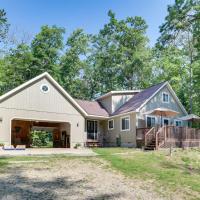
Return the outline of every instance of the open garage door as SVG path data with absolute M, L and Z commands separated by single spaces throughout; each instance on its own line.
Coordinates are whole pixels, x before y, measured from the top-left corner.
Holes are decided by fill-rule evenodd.
M 26 147 L 44 147 L 65 148 L 70 148 L 70 124 L 66 122 L 58 122 L 42 121 L 22 120 L 14 119 L 16 120 L 12 120 L 11 126 L 11 139 L 12 145 L 16 146 L 17 145 L 26 145 Z

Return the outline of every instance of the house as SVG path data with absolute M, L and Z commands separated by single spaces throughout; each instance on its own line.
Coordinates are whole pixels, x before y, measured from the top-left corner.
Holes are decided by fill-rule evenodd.
M 31 144 L 30 134 L 31 130 L 50 130 L 53 135 L 53 143 L 54 147 L 73 147 L 78 143 L 84 146 L 88 142 L 95 141 L 106 146 L 125 146 L 136 147 L 136 133 L 137 129 L 148 127 L 152 127 L 160 123 L 160 118 L 155 116 L 144 114 L 148 111 L 158 107 L 174 110 L 178 112 L 177 118 L 170 118 L 162 117 L 162 124 L 181 126 L 183 122 L 178 120 L 179 117 L 187 115 L 187 112 L 183 106 L 168 82 L 164 82 L 143 90 L 112 91 L 99 97 L 94 101 L 89 101 L 74 99 L 47 73 L 44 73 L 21 85 L 0 97 L 0 142 L 16 145 L 19 144 L 25 144 L 28 148 Z

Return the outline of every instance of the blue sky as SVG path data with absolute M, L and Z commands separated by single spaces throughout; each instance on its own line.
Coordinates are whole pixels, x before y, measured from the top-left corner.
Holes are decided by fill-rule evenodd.
M 128 16 L 142 16 L 146 21 L 149 27 L 148 28 L 147 34 L 150 40 L 151 47 L 155 42 L 159 35 L 159 27 L 164 21 L 164 19 L 167 14 L 167 5 L 174 3 L 174 0 L 0 0 L 0 8 L 4 8 L 6 10 L 10 25 L 12 25 L 11 28 L 19 30 L 23 30 L 23 32 L 28 33 L 33 36 L 38 33 L 42 25 L 55 25 L 60 26 L 66 28 L 66 36 L 70 34 L 74 30 L 77 28 L 82 28 L 88 33 L 97 33 L 100 28 L 108 21 L 107 13 L 109 9 L 113 10 L 115 12 L 118 19 L 122 19 Z

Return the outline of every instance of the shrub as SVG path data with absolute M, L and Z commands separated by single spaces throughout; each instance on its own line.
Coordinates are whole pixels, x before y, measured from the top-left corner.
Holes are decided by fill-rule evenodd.
M 34 130 L 36 131 L 32 131 L 31 135 L 32 141 L 32 145 L 35 146 L 39 147 L 46 146 L 50 146 L 47 144 L 51 143 L 52 145 L 52 134 L 48 132 L 44 131 L 38 131 Z

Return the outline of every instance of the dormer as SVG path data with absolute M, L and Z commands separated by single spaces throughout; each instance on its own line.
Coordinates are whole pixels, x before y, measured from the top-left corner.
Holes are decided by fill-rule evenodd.
M 142 90 L 127 90 L 123 91 L 112 91 L 101 96 L 96 99 L 99 103 L 100 102 L 103 107 L 111 114 L 114 112 L 121 106 L 125 103 L 136 94 L 140 92 Z

